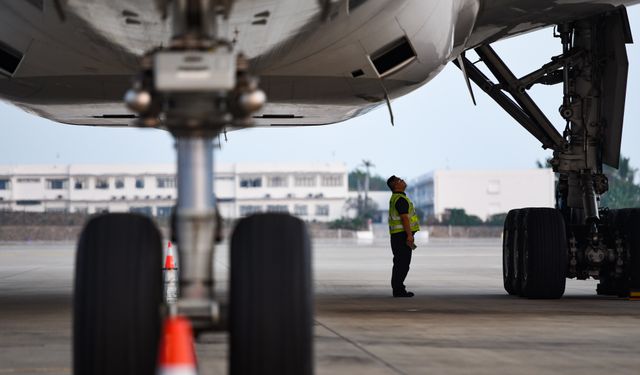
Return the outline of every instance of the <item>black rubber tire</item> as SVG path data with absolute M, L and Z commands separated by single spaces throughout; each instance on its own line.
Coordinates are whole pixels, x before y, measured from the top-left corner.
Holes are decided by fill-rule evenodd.
M 617 210 L 616 217 L 616 223 L 624 242 L 628 245 L 630 259 L 627 267 L 628 283 L 628 289 L 622 293 L 621 296 L 628 296 L 629 290 L 636 291 L 640 291 L 640 208 L 630 208 Z
M 514 255 L 515 247 L 516 225 L 516 217 L 518 210 L 510 210 L 507 215 L 505 220 L 503 232 L 503 265 L 502 263 L 503 271 L 503 285 L 506 292 L 510 295 L 517 295 L 518 293 L 515 287 L 514 271 Z
M 563 296 L 565 289 L 567 270 L 567 246 L 566 231 L 563 217 L 559 210 L 548 208 L 526 208 L 521 211 L 522 217 L 521 230 L 524 235 L 522 245 L 522 282 L 520 294 L 523 297 L 541 299 L 556 299 Z
M 82 231 L 77 247 L 74 300 L 73 341 L 73 354 L 74 374 L 129 375 L 155 375 L 161 325 L 160 306 L 162 302 L 162 248 L 161 235 L 152 221 L 147 217 L 131 214 L 107 214 L 92 218 Z
M 515 228 L 514 233 L 513 245 L 514 247 L 512 268 L 513 266 L 513 284 L 512 288 L 516 294 L 521 295 L 523 275 L 523 253 L 525 233 L 523 225 L 523 219 L 525 215 L 524 209 L 519 209 L 515 215 L 514 224 Z
M 310 240 L 304 222 L 287 214 L 258 214 L 241 220 L 237 225 L 232 236 L 230 254 L 231 258 L 229 327 L 230 331 L 230 375 L 276 374 L 281 375 L 307 375 L 313 373 L 313 314 Z

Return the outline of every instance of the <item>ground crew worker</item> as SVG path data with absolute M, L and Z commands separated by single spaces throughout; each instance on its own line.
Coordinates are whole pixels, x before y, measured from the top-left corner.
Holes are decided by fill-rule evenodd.
M 415 293 L 407 291 L 405 286 L 404 281 L 408 273 L 413 249 L 415 250 L 414 235 L 419 229 L 419 219 L 416 214 L 414 206 L 410 199 L 406 196 L 405 191 L 407 185 L 404 180 L 394 175 L 387 180 L 387 184 L 392 192 L 389 207 L 389 217 L 388 221 L 390 234 L 390 239 L 393 256 L 393 265 L 391 283 L 393 293 L 393 297 L 413 297 Z

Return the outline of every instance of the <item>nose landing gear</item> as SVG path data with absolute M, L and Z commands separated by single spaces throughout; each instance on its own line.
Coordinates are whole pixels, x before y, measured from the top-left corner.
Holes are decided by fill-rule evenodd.
M 175 215 L 175 226 L 180 269 L 178 302 L 161 310 L 161 247 L 157 230 L 148 219 L 126 215 L 117 220 L 118 225 L 104 226 L 114 221 L 114 216 L 108 215 L 88 226 L 83 235 L 81 255 L 93 255 L 90 260 L 79 262 L 77 271 L 83 281 L 76 289 L 76 301 L 83 303 L 96 294 L 115 296 L 104 303 L 115 305 L 120 298 L 133 302 L 123 305 L 117 314 L 103 314 L 100 307 L 91 302 L 76 310 L 75 358 L 103 354 L 105 363 L 115 362 L 123 364 L 115 370 L 107 367 L 103 374 L 153 374 L 160 329 L 160 313 L 187 317 L 197 332 L 230 329 L 230 374 L 312 374 L 312 298 L 310 240 L 303 222 L 289 215 L 263 214 L 241 220 L 234 230 L 231 246 L 230 310 L 214 293 L 213 257 L 217 221 L 215 198 L 213 192 L 214 170 L 212 140 L 224 129 L 250 126 L 252 113 L 261 108 L 266 98 L 249 71 L 249 60 L 234 51 L 231 44 L 216 36 L 216 21 L 229 12 L 232 1 L 173 0 L 171 11 L 173 19 L 173 38 L 169 47 L 153 51 L 143 58 L 141 71 L 125 99 L 130 108 L 139 115 L 139 126 L 166 128 L 176 138 L 178 199 Z M 87 266 L 109 257 L 115 244 L 108 241 L 97 248 L 95 244 L 106 237 L 119 238 L 122 243 L 140 236 L 139 241 L 152 241 L 125 247 L 129 258 L 133 252 L 138 260 L 125 271 L 131 275 L 114 290 L 104 286 L 109 280 L 103 273 L 87 274 Z M 105 355 L 100 343 L 108 340 L 117 326 L 127 327 L 132 335 L 113 338 Z M 133 237 L 120 231 L 124 229 L 131 231 L 134 221 L 143 221 L 144 232 Z M 145 345 L 124 345 L 129 337 L 140 337 Z M 74 373 L 99 373 L 87 367 L 77 366 Z M 88 325 L 96 325 L 88 339 L 84 337 Z M 85 283 L 86 279 L 99 278 L 98 283 Z M 145 361 L 142 370 L 134 365 L 140 361 Z M 146 307 L 144 311 L 134 308 L 141 303 Z M 151 353 L 142 359 L 140 352 Z

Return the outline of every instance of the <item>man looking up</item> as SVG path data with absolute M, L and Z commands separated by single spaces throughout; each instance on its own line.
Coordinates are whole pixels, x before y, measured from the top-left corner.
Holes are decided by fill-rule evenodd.
M 392 192 L 389 207 L 389 217 L 388 221 L 390 234 L 390 239 L 393 256 L 393 264 L 391 282 L 393 297 L 413 297 L 415 293 L 406 291 L 404 282 L 410 267 L 412 251 L 415 247 L 414 240 L 414 235 L 419 229 L 419 220 L 416 214 L 414 206 L 410 199 L 406 196 L 405 192 L 407 185 L 404 180 L 394 175 L 387 180 L 387 184 Z

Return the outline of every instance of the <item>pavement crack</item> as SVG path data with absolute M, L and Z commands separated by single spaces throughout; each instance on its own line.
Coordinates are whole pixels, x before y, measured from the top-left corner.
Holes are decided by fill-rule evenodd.
M 365 348 L 357 342 L 345 336 L 334 330 L 325 324 L 316 319 L 315 322 L 319 325 L 326 329 L 355 347 L 378 362 L 390 369 L 397 374 L 406 375 L 406 373 L 397 368 L 380 357 Z

